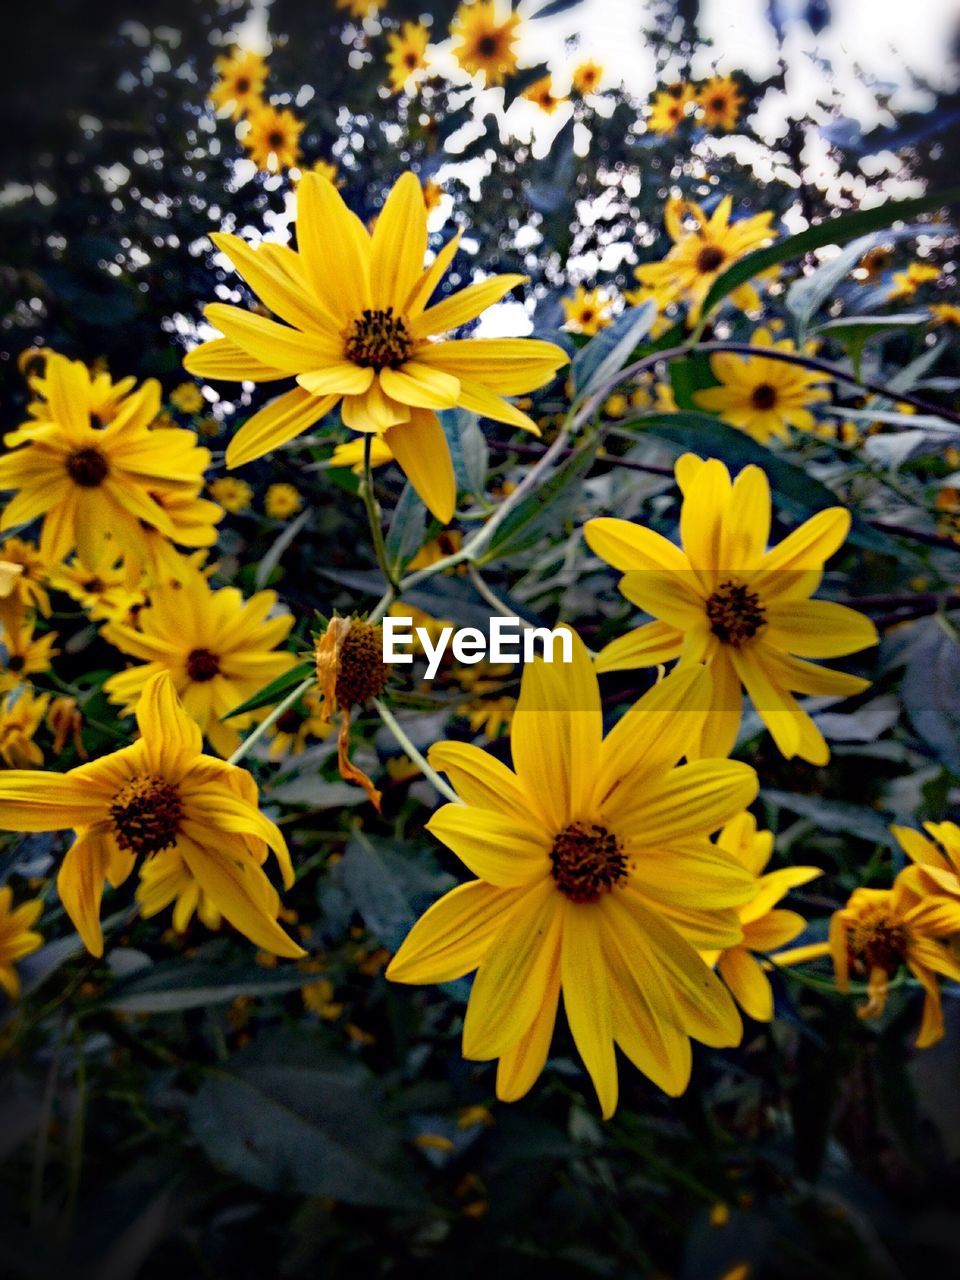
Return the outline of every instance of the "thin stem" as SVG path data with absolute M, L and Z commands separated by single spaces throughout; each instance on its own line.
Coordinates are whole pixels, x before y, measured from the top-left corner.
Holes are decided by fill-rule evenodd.
M 363 475 L 360 486 L 360 492 L 363 499 L 368 519 L 374 549 L 379 566 L 391 588 L 396 589 L 397 585 L 396 578 L 388 559 L 381 523 L 381 511 L 374 492 L 371 458 L 373 435 L 368 432 L 364 437 Z
M 378 699 L 374 699 L 374 705 L 383 722 L 392 734 L 406 755 L 421 771 L 437 792 L 451 802 L 459 804 L 464 803 L 453 789 L 438 775 L 411 741 L 387 706 Z
M 227 764 L 237 764 L 264 735 L 283 713 L 292 707 L 299 699 L 315 682 L 315 677 L 311 675 L 297 686 L 269 713 L 240 744 L 233 754 L 229 757 Z
M 501 616 L 513 619 L 517 616 L 496 594 L 488 585 L 474 565 L 470 564 L 468 568 L 468 575 L 474 588 L 481 597 L 493 610 Z M 533 625 L 520 617 L 519 621 L 521 626 L 527 628 Z

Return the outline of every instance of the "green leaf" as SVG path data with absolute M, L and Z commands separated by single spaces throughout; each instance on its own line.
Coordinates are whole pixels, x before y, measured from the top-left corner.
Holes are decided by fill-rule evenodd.
M 915 731 L 931 750 L 939 761 L 955 778 L 960 777 L 960 644 L 952 630 L 934 616 L 917 622 L 909 629 L 907 659 L 901 690 L 904 706 Z
M 430 851 L 416 844 L 398 845 L 396 841 L 386 841 L 357 832 L 331 873 L 332 882 L 342 890 L 370 932 L 392 951 L 397 949 L 421 912 L 455 884 L 453 878 L 439 869 Z
M 817 327 L 814 333 L 840 342 L 850 357 L 856 377 L 860 378 L 863 352 L 868 342 L 875 338 L 888 336 L 891 332 L 927 324 L 930 318 L 927 312 L 879 316 L 852 316 L 835 319 Z
M 267 685 L 257 693 L 233 709 L 223 718 L 228 719 L 275 703 L 279 701 L 307 678 L 314 670 L 314 664 L 309 661 L 303 661 Z
M 225 966 L 195 959 L 187 963 L 180 959 L 160 962 L 146 970 L 139 970 L 130 978 L 114 986 L 106 1004 L 108 1008 L 128 1013 L 168 1013 L 230 1002 L 240 996 L 271 996 L 299 989 L 306 980 L 301 972 L 287 967 L 266 969 L 251 965 Z
M 896 221 L 912 218 L 960 202 L 960 188 L 940 193 L 933 193 L 907 200 L 887 202 L 880 207 L 858 211 L 823 221 L 805 231 L 778 241 L 769 247 L 755 251 L 738 260 L 717 277 L 707 294 L 702 309 L 702 316 L 707 317 L 724 298 L 737 288 L 771 267 L 801 257 L 808 252 L 832 244 L 843 245 L 856 238 L 889 226 Z
M 385 540 L 385 547 L 391 572 L 399 574 L 415 556 L 425 540 L 427 516 L 426 508 L 408 481 L 395 508 Z
M 655 302 L 649 301 L 640 306 L 628 308 L 577 352 L 572 362 L 572 373 L 578 397 L 582 399 L 600 388 L 625 366 L 635 349 L 647 335 L 657 315 Z
M 468 411 L 456 408 L 442 411 L 438 414 L 449 447 L 459 493 L 482 494 L 485 487 L 488 464 L 486 441 L 479 426 L 477 415 Z
M 477 560 L 477 564 L 486 564 L 499 557 L 516 552 L 532 545 L 541 537 L 544 520 L 553 504 L 565 493 L 575 495 L 577 487 L 576 482 L 588 471 L 594 460 L 596 446 L 595 442 L 589 446 L 578 449 L 536 490 L 528 494 L 510 514 L 495 532 L 488 547 Z
M 760 797 L 766 802 L 788 810 L 813 822 L 819 830 L 851 835 L 871 843 L 892 847 L 896 847 L 896 842 L 891 834 L 886 820 L 874 809 L 841 801 L 831 800 L 821 796 L 803 795 L 762 788 Z

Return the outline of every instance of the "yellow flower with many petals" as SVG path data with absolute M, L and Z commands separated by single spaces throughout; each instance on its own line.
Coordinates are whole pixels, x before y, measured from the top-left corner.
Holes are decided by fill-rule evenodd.
M 816 424 L 810 406 L 830 399 L 830 392 L 822 385 L 828 378 L 824 373 L 782 361 L 722 352 L 710 356 L 710 368 L 721 385 L 696 392 L 693 397 L 696 404 L 718 414 L 723 420 L 744 431 L 760 444 L 767 444 L 773 438 L 790 440 L 789 426 L 810 432 Z M 796 353 L 796 345 L 789 339 L 774 340 L 768 330 L 760 328 L 751 336 L 751 346 Z
M 877 631 L 870 619 L 839 603 L 809 599 L 819 585 L 825 561 L 842 545 L 850 526 L 850 512 L 837 506 L 819 512 L 768 551 L 772 501 L 766 474 L 756 465 L 745 466 L 733 483 L 724 463 L 686 454 L 676 462 L 676 478 L 683 495 L 680 523 L 682 549 L 647 527 L 617 518 L 593 518 L 583 529 L 592 551 L 625 574 L 619 587 L 626 598 L 656 619 L 606 646 L 597 662 L 601 671 L 650 666 L 681 658 L 681 665 L 705 662 L 712 668 L 714 701 L 705 725 L 700 754 L 724 757 L 734 746 L 741 722 L 743 684 L 782 754 L 822 766 L 830 755 L 820 731 L 791 694 L 842 697 L 862 692 L 870 681 L 813 664 L 806 659 L 841 657 L 878 643 Z
M 294 654 L 275 650 L 287 637 L 295 620 L 290 613 L 268 618 L 276 602 L 276 592 L 262 591 L 245 600 L 235 587 L 213 590 L 202 574 L 193 570 L 180 587 L 163 586 L 151 591 L 149 606 L 139 612 L 137 629 L 122 623 L 107 623 L 101 633 L 110 644 L 145 663 L 110 676 L 103 686 L 108 697 L 131 714 L 146 683 L 157 672 L 168 671 L 187 713 L 195 720 L 215 750 L 226 757 L 240 744 L 239 731 L 249 727 L 257 713 L 235 717 L 225 722 L 221 718 L 294 666 Z
M 940 823 L 926 822 L 922 825 L 930 838 L 911 828 L 900 826 L 890 827 L 894 836 L 915 865 L 917 876 L 929 893 L 945 893 L 960 898 L 960 828 L 954 823 L 946 821 Z
M 82 385 L 82 408 L 89 414 L 90 426 L 105 426 L 112 422 L 122 408 L 127 407 L 127 399 L 136 386 L 136 378 L 129 376 L 114 381 L 105 367 L 94 366 L 86 369 L 87 379 L 85 384 L 78 378 L 71 388 L 71 394 L 78 394 Z M 28 380 L 37 397 L 26 407 L 30 417 L 48 421 L 57 417 L 51 403 L 61 394 L 62 377 L 51 377 L 51 370 L 56 374 L 63 357 L 58 355 L 51 366 L 50 360 L 57 354 L 51 351 L 47 355 L 42 373 Z M 149 386 L 149 403 L 159 411 L 159 397 L 156 384 L 149 380 L 143 384 L 143 391 Z
M 170 394 L 170 403 L 180 412 L 191 415 L 198 413 L 204 406 L 205 402 L 198 386 L 191 382 L 183 382 L 173 389 Z
M 259 107 L 268 71 L 266 61 L 258 54 L 248 50 L 236 49 L 228 56 L 217 59 L 214 65 L 219 77 L 210 92 L 210 98 L 216 108 L 237 121 L 252 110 Z
M 31 899 L 13 908 L 13 892 L 10 886 L 2 886 L 0 890 L 0 985 L 12 1001 L 18 999 L 21 992 L 20 979 L 13 964 L 40 949 L 43 943 L 42 935 L 33 929 L 42 912 L 43 902 L 39 899 Z
M 700 86 L 696 98 L 698 109 L 704 125 L 707 129 L 720 129 L 732 132 L 737 126 L 741 110 L 745 102 L 736 80 L 731 76 L 726 77 L 717 75 L 712 77 Z
M 416 75 L 425 70 L 427 65 L 426 51 L 430 33 L 428 27 L 418 22 L 404 22 L 399 33 L 390 31 L 387 37 L 389 49 L 386 59 L 389 69 L 389 87 L 393 93 L 410 92 Z
M 12 631 L 0 630 L 0 692 L 6 692 L 29 680 L 31 676 L 50 671 L 53 657 L 59 652 L 54 647 L 58 637 L 56 632 L 48 632 L 35 637 L 33 623 L 27 620 Z
M 261 171 L 272 173 L 297 166 L 300 156 L 299 138 L 305 124 L 290 110 L 277 108 L 269 104 L 264 104 L 250 111 L 242 141 L 249 157 Z
M 547 114 L 551 114 L 561 106 L 566 99 L 554 95 L 552 76 L 548 74 L 527 87 L 523 92 L 522 96 L 536 105 Z
M 212 499 L 230 514 L 240 514 L 250 509 L 253 498 L 253 489 L 247 482 L 233 476 L 222 476 L 209 483 L 208 490 Z
M 588 59 L 576 66 L 572 74 L 572 89 L 583 96 L 597 92 L 603 77 L 603 67 L 591 59 Z
M 34 544 L 18 537 L 9 537 L 0 544 L 0 624 L 8 631 L 15 632 L 31 612 L 47 617 L 50 613 L 50 601 L 44 585 L 48 576 L 47 566 Z
M 354 474 L 361 475 L 364 469 L 364 459 L 365 443 L 363 438 L 336 445 L 327 464 L 330 468 L 350 467 Z M 394 460 L 391 450 L 382 438 L 375 436 L 371 446 L 370 464 L 372 468 L 384 465 Z
M 518 14 L 505 8 L 494 0 L 474 0 L 459 6 L 449 31 L 460 42 L 454 45 L 452 51 L 460 65 L 469 75 L 481 74 L 485 85 L 499 85 L 517 70 L 517 59 L 514 49 L 520 18 Z
M 719 274 L 747 254 L 772 242 L 776 234 L 772 228 L 773 213 L 769 211 L 731 222 L 732 198 L 728 196 L 721 200 L 709 218 L 695 202 L 672 198 L 665 205 L 665 226 L 674 243 L 662 262 L 642 264 L 633 271 L 637 280 L 654 291 L 662 301 L 684 301 L 688 307 L 688 322 L 691 326 L 698 320 L 704 299 Z M 761 303 L 756 289 L 750 282 L 730 292 L 730 301 L 742 310 L 757 309 Z
M 120 610 L 129 609 L 134 600 L 144 603 L 146 598 L 145 593 L 140 589 L 131 590 L 128 584 L 127 574 L 119 562 L 111 566 L 105 562 L 93 570 L 76 556 L 71 561 L 62 565 L 51 575 L 50 582 L 53 587 L 64 592 L 80 605 L 93 620 L 104 620 L 115 617 Z
M 106 881 L 115 887 L 127 880 L 138 858 L 149 859 L 169 849 L 177 852 L 194 879 L 228 921 L 256 945 L 278 955 L 297 958 L 305 952 L 285 934 L 268 908 L 275 895 L 262 869 L 269 848 L 277 858 L 286 888 L 294 882 L 293 870 L 282 834 L 258 809 L 256 785 L 247 771 L 202 754 L 200 730 L 180 705 L 168 673 L 162 671 L 147 681 L 136 711 L 141 738 L 132 745 L 63 774 L 29 770 L 0 771 L 0 830 L 32 832 L 74 829 L 77 837 L 60 868 L 57 881 L 62 903 L 91 955 L 104 953 L 99 908 Z
M 46 367 L 44 416 L 4 436 L 10 450 L 0 461 L 0 489 L 19 490 L 6 506 L 0 525 L 4 529 L 43 517 L 38 554 L 49 563 L 58 564 L 76 547 L 86 562 L 95 567 L 109 551 L 111 563 L 116 553 L 108 543 L 130 555 L 145 554 L 146 526 L 153 527 L 168 538 L 176 538 L 176 530 L 154 494 L 159 490 L 190 495 L 198 491 L 210 452 L 197 446 L 195 433 L 177 428 L 148 429 L 159 408 L 159 386 L 150 380 L 138 391 L 127 396 L 106 426 L 99 426 L 92 410 L 92 379 L 84 364 L 51 354 Z
M 716 1047 L 738 1044 L 743 1030 L 731 996 L 698 954 L 698 949 L 732 947 L 742 937 L 735 909 L 753 893 L 752 877 L 707 837 L 752 801 L 758 786 L 750 767 L 723 759 L 677 764 L 699 737 L 709 698 L 709 673 L 692 665 L 665 678 L 629 710 L 604 740 L 598 683 L 586 648 L 571 632 L 573 662 L 526 664 L 511 733 L 513 772 L 493 756 L 470 744 L 447 742 L 433 746 L 428 758 L 434 768 L 444 771 L 465 803 L 443 805 L 427 826 L 478 878 L 447 893 L 415 926 L 388 967 L 387 977 L 400 982 L 447 982 L 477 969 L 464 1024 L 463 1054 L 470 1059 L 498 1059 L 497 1096 L 509 1102 L 528 1092 L 548 1055 L 561 989 L 568 1023 L 607 1117 L 616 1109 L 618 1086 L 614 1043 L 657 1085 L 674 1096 L 686 1089 L 691 1067 L 690 1036 Z
M 268 487 L 264 500 L 264 509 L 267 516 L 273 519 L 288 520 L 302 509 L 303 501 L 301 494 L 293 485 L 285 483 L 275 483 Z
M 135 898 L 142 918 L 152 918 L 173 903 L 172 926 L 177 933 L 185 933 L 194 914 L 208 930 L 218 931 L 222 924 L 222 913 L 209 893 L 204 891 L 178 848 L 172 847 L 160 851 L 141 865 Z M 269 918 L 276 919 L 280 909 L 280 898 L 272 886 L 265 878 L 256 882 L 256 891 L 261 897 L 263 910 Z
M 705 954 L 705 961 L 714 965 L 744 1012 L 754 1020 L 770 1022 L 774 1012 L 773 995 L 769 980 L 753 953 L 767 953 L 795 939 L 806 927 L 806 920 L 798 913 L 781 908 L 777 905 L 789 890 L 809 882 L 823 873 L 818 867 L 795 865 L 764 873 L 773 851 L 773 833 L 768 831 L 758 831 L 755 817 L 745 812 L 726 824 L 717 836 L 716 844 L 735 857 L 755 879 L 753 897 L 737 909 L 744 936 L 737 946 Z
M 649 108 L 647 119 L 647 127 L 651 132 L 667 136 L 672 134 L 688 114 L 688 109 L 694 98 L 694 91 L 690 85 L 679 82 L 657 92 Z
M 178 579 L 184 560 L 174 544 L 197 550 L 193 556 L 205 557 L 202 549 L 214 546 L 217 536 L 216 524 L 223 519 L 225 509 L 216 503 L 188 492 L 156 488 L 150 492 L 153 501 L 162 511 L 172 534 L 169 538 L 159 527 L 145 521 L 142 526 L 142 539 L 135 548 L 123 548 L 128 586 L 134 589 L 144 573 L 150 583 L 159 584 L 171 579 Z
M 34 739 L 44 719 L 50 699 L 48 694 L 35 695 L 31 690 L 24 688 L 7 694 L 0 705 L 0 758 L 7 767 L 24 768 L 42 763 L 44 754 Z
M 561 303 L 566 319 L 566 328 L 573 332 L 592 336 L 611 323 L 610 302 L 604 291 L 598 288 L 588 291 L 580 284 L 572 295 L 560 298 Z
M 213 235 L 213 239 L 255 291 L 288 324 L 283 325 L 234 306 L 211 304 L 206 317 L 226 335 L 198 347 L 185 358 L 186 368 L 200 377 L 263 381 L 295 376 L 298 385 L 254 414 L 230 441 L 226 455 L 230 468 L 260 457 L 306 430 L 338 404 L 346 427 L 382 437 L 433 515 L 446 524 L 453 514 L 456 492 L 452 460 L 435 410 L 459 405 L 490 418 L 536 432 L 536 424 L 502 397 L 524 393 L 545 383 L 568 358 L 556 345 L 532 339 L 431 340 L 473 319 L 526 278 L 507 274 L 477 282 L 431 306 L 427 305 L 456 251 L 459 235 L 448 242 L 425 271 L 427 217 L 419 181 L 408 172 L 393 186 L 370 236 L 330 184 L 307 173 L 298 186 L 297 251 L 264 242 L 255 251 L 236 235 Z
M 280 715 L 271 727 L 271 740 L 269 754 L 272 758 L 300 755 L 306 749 L 308 738 L 322 740 L 329 736 L 333 727 L 326 715 L 322 699 L 316 690 L 308 690 L 297 705 L 289 708 Z
M 922 284 L 931 283 L 939 279 L 941 274 L 940 269 L 933 265 L 915 261 L 908 264 L 906 272 L 894 272 L 892 277 L 893 285 L 886 298 L 887 302 L 903 299 L 912 299 Z

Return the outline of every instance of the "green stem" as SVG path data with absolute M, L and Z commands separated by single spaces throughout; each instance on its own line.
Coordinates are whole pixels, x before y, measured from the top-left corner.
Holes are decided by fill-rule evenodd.
M 295 687 L 243 741 L 229 758 L 227 764 L 237 764 L 246 756 L 252 747 L 257 743 L 284 712 L 292 707 L 299 699 L 315 682 L 315 677 L 311 674 L 308 678 Z
M 395 591 L 397 587 L 396 576 L 389 563 L 381 523 L 381 511 L 374 492 L 371 458 L 373 438 L 372 433 L 365 433 L 364 440 L 363 475 L 360 486 L 360 490 L 366 510 L 375 553 L 380 568 L 391 588 Z
M 458 804 L 463 803 L 459 796 L 437 773 L 428 763 L 420 751 L 416 748 L 389 709 L 379 699 L 374 699 L 374 705 L 383 722 L 390 731 L 407 756 L 421 771 L 437 792 L 451 802 Z

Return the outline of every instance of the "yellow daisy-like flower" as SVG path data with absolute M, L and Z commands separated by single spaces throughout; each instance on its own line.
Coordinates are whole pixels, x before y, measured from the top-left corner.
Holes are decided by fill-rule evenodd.
M 9 691 L 26 682 L 34 675 L 49 672 L 52 664 L 52 658 L 59 652 L 54 647 L 58 637 L 56 632 L 47 632 L 35 638 L 33 622 L 26 621 L 11 631 L 3 630 L 0 634 L 0 693 Z
M 889 302 L 902 299 L 911 299 L 922 285 L 926 283 L 932 283 L 940 278 L 941 273 L 939 268 L 931 264 L 914 261 L 908 264 L 906 271 L 902 272 L 894 272 L 892 277 L 893 285 L 885 300 Z
M 459 6 L 449 32 L 460 42 L 452 47 L 452 51 L 460 65 L 469 75 L 482 74 L 484 85 L 499 85 L 517 70 L 517 59 L 514 47 L 521 19 L 517 13 L 502 8 L 493 0 L 474 0 Z
M 690 1036 L 716 1047 L 737 1044 L 743 1031 L 732 998 L 698 953 L 698 949 L 732 947 L 742 937 L 735 909 L 753 893 L 753 880 L 735 860 L 707 838 L 751 801 L 758 787 L 750 767 L 723 759 L 677 764 L 699 737 L 708 701 L 709 673 L 692 665 L 667 677 L 634 705 L 604 740 L 599 688 L 588 652 L 572 632 L 572 664 L 536 662 L 526 665 L 510 735 L 514 772 L 478 747 L 453 741 L 435 745 L 428 756 L 432 767 L 446 772 L 464 803 L 443 805 L 427 826 L 478 878 L 447 893 L 414 927 L 386 971 L 389 979 L 414 983 L 447 982 L 477 969 L 464 1024 L 463 1054 L 470 1059 L 498 1059 L 497 1096 L 506 1102 L 524 1096 L 542 1070 L 550 1045 L 560 991 L 574 1040 L 594 1083 L 605 1118 L 613 1114 L 618 1098 L 615 1044 L 665 1092 L 677 1096 L 687 1086 L 691 1063 Z
M 53 587 L 64 592 L 80 605 L 93 620 L 104 620 L 116 616 L 119 610 L 129 608 L 133 597 L 142 603 L 147 598 L 142 590 L 130 590 L 126 572 L 119 562 L 111 566 L 105 563 L 93 570 L 75 556 L 71 561 L 62 565 L 51 575 L 50 582 Z
M 266 492 L 264 500 L 264 509 L 267 516 L 273 519 L 286 520 L 297 514 L 302 509 L 303 501 L 301 494 L 293 485 L 285 483 L 276 483 L 269 486 Z
M 249 112 L 261 106 L 261 99 L 268 71 L 265 59 L 257 53 L 247 50 L 235 49 L 229 56 L 218 58 L 214 64 L 219 78 L 210 90 L 210 98 L 216 108 L 237 121 Z
M 572 89 L 583 96 L 597 92 L 603 77 L 603 67 L 591 59 L 588 59 L 576 66 L 572 74 Z
M 272 726 L 272 738 L 269 751 L 271 758 L 299 755 L 303 753 L 310 738 L 322 740 L 329 736 L 333 727 L 326 714 L 321 695 L 316 691 L 308 689 L 297 706 L 291 707 L 281 714 Z
M 790 866 L 763 874 L 773 852 L 773 832 L 757 830 L 756 818 L 745 812 L 726 824 L 717 837 L 717 845 L 735 857 L 755 879 L 753 897 L 737 909 L 744 939 L 737 945 L 719 952 L 705 953 L 704 960 L 714 965 L 744 1012 L 756 1021 L 771 1022 L 774 1013 L 773 994 L 770 982 L 753 953 L 767 953 L 795 939 L 806 928 L 806 919 L 795 912 L 776 906 L 789 890 L 809 882 L 823 873 L 819 868 L 811 866 Z
M 0 544 L 0 625 L 10 632 L 16 631 L 30 612 L 39 613 L 45 617 L 50 615 L 50 604 L 45 585 L 48 575 L 47 565 L 34 544 L 18 537 L 9 537 Z
M 144 686 L 156 672 L 168 671 L 187 713 L 194 719 L 216 751 L 228 757 L 240 743 L 240 732 L 251 724 L 257 713 L 235 717 L 226 722 L 221 719 L 295 664 L 294 654 L 275 650 L 287 637 L 295 620 L 290 613 L 268 618 L 277 598 L 274 591 L 262 591 L 245 600 L 235 587 L 213 590 L 201 572 L 192 571 L 180 587 L 163 586 L 151 591 L 149 606 L 138 614 L 138 629 L 122 623 L 107 623 L 101 631 L 104 638 L 123 652 L 144 662 L 107 678 L 104 692 L 129 715 L 135 708 Z
M 225 454 L 230 468 L 259 457 L 304 432 L 339 403 L 345 426 L 383 439 L 429 509 L 445 524 L 453 514 L 456 486 L 449 448 L 435 411 L 459 405 L 492 419 L 536 432 L 536 424 L 502 397 L 526 392 L 546 382 L 568 357 L 554 344 L 532 339 L 433 339 L 473 319 L 526 278 L 518 275 L 502 275 L 475 283 L 431 306 L 427 305 L 459 246 L 459 234 L 443 247 L 426 271 L 427 217 L 419 181 L 410 172 L 397 180 L 370 235 L 330 184 L 307 173 L 298 187 L 297 251 L 264 242 L 255 251 L 236 235 L 213 235 L 215 243 L 285 325 L 233 306 L 215 303 L 206 308 L 206 317 L 226 335 L 198 347 L 185 358 L 187 370 L 200 377 L 261 381 L 295 377 L 298 385 L 254 414 L 233 437 Z
M 159 387 L 151 380 L 126 397 L 107 425 L 99 426 L 92 405 L 92 378 L 83 363 L 52 354 L 46 365 L 44 418 L 26 423 L 3 438 L 11 450 L 0 461 L 0 489 L 18 489 L 3 511 L 0 530 L 43 517 L 38 554 L 48 563 L 58 564 L 76 547 L 87 564 L 97 565 L 109 550 L 108 541 L 130 555 L 145 554 L 145 526 L 153 527 L 168 538 L 176 538 L 175 528 L 154 495 L 157 490 L 186 494 L 197 493 L 210 452 L 197 446 L 195 433 L 177 428 L 148 429 L 159 408 Z
M 426 51 L 430 35 L 429 28 L 422 23 L 416 22 L 404 22 L 399 33 L 391 32 L 387 35 L 389 50 L 386 59 L 389 69 L 388 80 L 391 91 L 399 94 L 405 90 L 409 93 L 417 75 L 427 68 Z
M 329 182 L 338 188 L 344 186 L 344 180 L 340 175 L 337 163 L 320 158 L 316 160 L 308 169 L 299 166 L 291 172 L 291 180 L 295 185 L 299 183 L 304 173 L 310 172 Z
M 345 443 L 338 444 L 334 449 L 327 465 L 332 468 L 349 467 L 356 475 L 362 475 L 364 467 L 364 441 L 362 437 Z M 375 437 L 372 443 L 370 461 L 372 469 L 394 461 L 393 455 L 389 447 L 381 437 Z
M 553 95 L 553 77 L 549 74 L 536 81 L 523 91 L 522 96 L 536 105 L 547 114 L 551 114 L 561 106 L 566 99 Z
M 238 478 L 229 476 L 223 476 L 212 481 L 208 486 L 208 490 L 212 498 L 226 511 L 231 514 L 240 514 L 250 509 L 253 498 L 253 489 L 248 483 Z
M 570 331 L 592 336 L 611 323 L 610 300 L 602 289 L 585 290 L 584 286 L 578 285 L 573 295 L 560 298 L 566 321 L 565 327 Z
M 13 892 L 10 886 L 2 886 L 0 890 L 0 985 L 12 1001 L 18 999 L 21 991 L 20 979 L 14 967 L 16 962 L 37 951 L 43 944 L 43 936 L 32 928 L 42 913 L 43 904 L 41 899 L 31 899 L 13 908 Z
M 7 767 L 22 768 L 43 763 L 43 752 L 33 739 L 43 722 L 50 699 L 48 694 L 35 695 L 31 690 L 24 688 L 7 694 L 0 706 L 0 758 Z
M 915 865 L 920 880 L 930 892 L 947 894 L 960 898 L 960 828 L 954 823 L 946 821 L 941 823 L 925 822 L 923 826 L 930 839 L 911 828 L 900 826 L 890 827 L 894 836 Z
M 445 194 L 443 188 L 432 180 L 428 178 L 422 185 L 422 190 L 424 205 L 428 213 L 439 207 Z
M 696 96 L 697 104 L 702 122 L 707 129 L 719 129 L 730 131 L 736 129 L 745 100 L 734 77 L 717 75 L 712 77 L 700 86 Z
M 136 379 L 130 376 L 114 381 L 108 371 L 100 366 L 84 367 L 87 375 L 85 384 L 77 374 L 70 394 L 78 394 L 82 382 L 83 409 L 88 413 L 91 427 L 105 426 L 112 422 L 122 408 L 126 407 L 128 397 L 136 385 Z M 29 385 L 37 397 L 26 407 L 31 417 L 41 420 L 56 419 L 56 414 L 52 405 L 60 393 L 61 377 L 51 378 L 51 369 L 55 375 L 63 358 L 48 350 L 42 372 L 30 378 Z M 149 387 L 149 402 L 155 413 L 159 410 L 159 388 L 150 380 L 143 384 L 143 392 Z M 56 357 L 52 365 L 50 360 Z
M 743 685 L 783 755 L 826 765 L 830 753 L 819 729 L 794 699 L 793 693 L 840 698 L 862 692 L 870 681 L 813 664 L 806 659 L 842 657 L 878 643 L 877 630 L 869 619 L 842 604 L 809 599 L 819 586 L 826 560 L 842 545 L 850 526 L 850 512 L 837 506 L 817 513 L 768 551 L 772 501 L 766 474 L 753 464 L 744 468 L 733 483 L 725 464 L 686 453 L 676 462 L 676 477 L 683 496 L 680 520 L 681 549 L 653 530 L 622 519 L 600 518 L 588 521 L 583 530 L 592 552 L 626 574 L 619 584 L 624 597 L 657 619 L 606 646 L 597 662 L 601 672 L 649 666 L 681 658 L 681 665 L 706 662 L 713 676 L 713 703 L 698 752 L 706 756 L 725 756 L 734 747 L 741 722 Z
M 258 946 L 277 955 L 298 958 L 305 952 L 283 932 L 266 906 L 274 894 L 261 867 L 272 849 L 288 888 L 295 877 L 281 831 L 258 810 L 256 786 L 249 772 L 202 754 L 200 730 L 182 708 L 168 674 L 161 671 L 146 682 L 136 711 L 141 738 L 130 746 L 63 774 L 26 770 L 0 771 L 0 830 L 34 832 L 74 828 L 77 837 L 60 868 L 57 884 L 63 904 L 89 952 L 98 957 L 104 952 L 99 906 L 106 881 L 117 887 L 127 879 L 138 858 L 149 859 L 167 850 L 176 850 L 196 882 L 230 923 Z
M 657 92 L 650 106 L 646 124 L 651 132 L 667 136 L 672 135 L 676 129 L 688 114 L 688 108 L 694 100 L 695 94 L 692 86 L 679 82 Z
M 171 391 L 169 399 L 174 408 L 183 413 L 191 415 L 197 413 L 203 408 L 205 403 L 201 391 L 195 383 L 189 382 L 183 382 Z
M 949 325 L 960 328 L 960 305 L 944 303 L 942 304 L 934 304 L 929 307 L 932 325 Z
M 816 424 L 810 406 L 830 399 L 830 392 L 822 385 L 828 378 L 822 373 L 785 362 L 729 353 L 716 353 L 710 357 L 710 369 L 722 385 L 695 392 L 693 398 L 697 405 L 718 414 L 723 420 L 744 431 L 760 444 L 767 444 L 773 438 L 789 441 L 791 427 L 810 432 Z M 796 347 L 791 339 L 774 340 L 768 329 L 760 328 L 752 336 L 750 345 L 795 353 Z
M 674 244 L 662 262 L 639 265 L 634 272 L 637 281 L 653 290 L 662 301 L 684 301 L 688 307 L 688 324 L 693 325 L 698 320 L 704 299 L 719 274 L 745 255 L 772 242 L 776 234 L 772 227 L 773 213 L 768 211 L 731 223 L 732 198 L 728 196 L 721 200 L 709 218 L 697 203 L 671 198 L 665 206 L 665 226 Z M 759 308 L 760 300 L 754 285 L 749 282 L 740 286 L 729 295 L 732 303 L 743 311 Z
M 297 166 L 300 156 L 299 138 L 305 124 L 289 109 L 279 109 L 269 104 L 264 104 L 250 111 L 247 120 L 248 127 L 242 138 L 242 142 L 250 158 L 261 171 L 272 173 Z
M 212 547 L 217 539 L 216 525 L 223 519 L 225 509 L 217 503 L 198 496 L 194 493 L 157 488 L 151 491 L 152 500 L 162 511 L 172 534 L 169 538 L 161 528 L 146 522 L 142 525 L 142 539 L 136 548 L 124 548 L 124 562 L 127 572 L 127 586 L 134 590 L 144 575 L 151 584 L 159 584 L 179 578 L 185 560 L 174 544 L 196 550 L 192 558 L 204 558 L 205 553 L 202 549 Z

